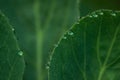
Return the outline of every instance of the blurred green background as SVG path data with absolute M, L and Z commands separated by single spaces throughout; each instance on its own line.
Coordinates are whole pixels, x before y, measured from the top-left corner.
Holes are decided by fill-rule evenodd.
M 48 71 L 46 68 L 46 66 L 50 64 L 48 64 L 49 59 L 49 55 L 50 55 L 53 49 L 56 45 L 60 38 L 64 33 L 67 30 L 76 22 L 77 22 L 78 18 L 79 18 L 86 15 L 92 11 L 94 11 L 98 9 L 108 9 L 119 10 L 120 8 L 120 1 L 118 0 L 0 0 L 0 9 L 9 19 L 10 23 L 14 26 L 16 35 L 20 46 L 23 51 L 25 56 L 25 60 L 26 66 L 23 80 L 48 80 Z

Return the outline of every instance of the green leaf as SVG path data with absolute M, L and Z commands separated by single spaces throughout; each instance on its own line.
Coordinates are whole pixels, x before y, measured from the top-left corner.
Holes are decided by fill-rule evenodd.
M 23 52 L 21 51 L 20 50 L 18 46 L 16 38 L 13 31 L 14 31 L 14 30 L 8 22 L 8 21 L 4 15 L 0 12 L 0 80 L 22 80 L 23 75 L 24 65 Z
M 104 10 L 100 10 L 95 12 L 94 12 L 81 19 L 78 23 L 73 26 L 73 28 L 68 31 L 60 41 L 58 45 L 59 46 L 55 48 L 54 53 L 52 56 L 50 65 L 49 70 L 49 80 L 119 80 L 120 78 L 120 12 L 116 11 Z

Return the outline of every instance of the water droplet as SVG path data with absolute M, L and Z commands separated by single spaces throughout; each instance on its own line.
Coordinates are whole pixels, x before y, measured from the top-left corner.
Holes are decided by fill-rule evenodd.
M 12 31 L 15 31 L 14 27 L 13 29 L 12 27 Z
M 104 13 L 102 12 L 98 13 L 101 15 L 104 15 Z
M 70 31 L 69 33 L 68 31 L 68 35 L 72 35 L 70 36 L 74 35 L 74 33 Z
M 19 56 L 23 56 L 23 52 L 21 51 L 19 51 L 18 54 Z
M 49 69 L 49 66 L 46 66 L 46 69 Z
M 92 16 L 96 18 L 99 16 L 95 14 Z
M 50 62 L 49 60 L 47 64 L 45 64 L 47 70 L 48 68 L 49 70 Z
M 67 39 L 68 38 L 64 36 L 63 39 Z
M 89 15 L 90 18 L 93 18 L 91 17 L 93 16 Z
M 116 16 L 116 14 L 115 13 L 111 13 L 112 16 Z
M 54 44 L 54 47 L 58 47 L 58 45 L 56 44 Z

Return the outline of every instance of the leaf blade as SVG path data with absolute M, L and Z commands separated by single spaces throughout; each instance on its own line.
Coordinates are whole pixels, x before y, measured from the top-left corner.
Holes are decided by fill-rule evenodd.
M 22 54 L 20 56 L 19 52 L 20 50 L 18 46 L 16 38 L 13 32 L 13 30 L 11 26 L 5 16 L 0 12 L 0 70 L 1 68 L 0 75 L 0 80 L 22 80 L 24 67 L 24 60 Z
M 72 29 L 69 30 L 75 34 L 71 36 L 71 35 L 68 34 L 68 31 L 64 36 L 68 38 L 66 39 L 61 39 L 61 40 L 58 47 L 55 50 L 53 55 L 52 56 L 50 68 L 49 73 L 50 80 L 58 80 L 62 79 L 59 77 L 64 76 L 64 79 L 62 78 L 64 80 L 112 80 L 119 80 L 120 62 L 119 55 L 120 57 L 120 49 L 119 51 L 120 44 L 119 39 L 120 41 L 119 35 L 120 37 L 120 21 L 119 23 L 120 17 L 120 12 L 116 12 L 108 10 L 99 10 L 97 11 L 92 13 L 88 15 L 80 20 L 79 24 L 75 24 Z M 113 14 L 117 14 L 115 16 L 111 15 Z M 104 15 L 99 14 L 102 12 Z M 112 66 L 109 66 L 109 64 L 112 64 Z M 76 55 L 74 58 L 73 54 Z M 62 68 L 63 66 L 64 64 L 64 68 Z

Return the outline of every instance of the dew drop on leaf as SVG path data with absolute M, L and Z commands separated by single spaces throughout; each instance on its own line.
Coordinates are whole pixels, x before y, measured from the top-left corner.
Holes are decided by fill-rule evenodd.
M 49 66 L 46 66 L 46 69 L 49 69 Z
M 70 31 L 69 30 L 68 35 L 72 35 L 70 36 L 74 35 L 74 33 Z
M 19 51 L 18 54 L 19 56 L 23 56 L 23 52 L 21 51 Z
M 91 17 L 93 16 L 89 15 L 90 18 L 93 18 Z
M 58 45 L 56 44 L 54 44 L 54 47 L 58 47 Z
M 68 38 L 64 36 L 63 39 L 67 39 Z
M 104 13 L 102 12 L 98 13 L 101 15 L 104 15 Z
M 13 27 L 12 29 L 13 33 L 15 30 Z
M 116 16 L 116 14 L 115 13 L 111 13 L 112 16 Z
M 95 14 L 92 16 L 96 18 L 99 16 Z

